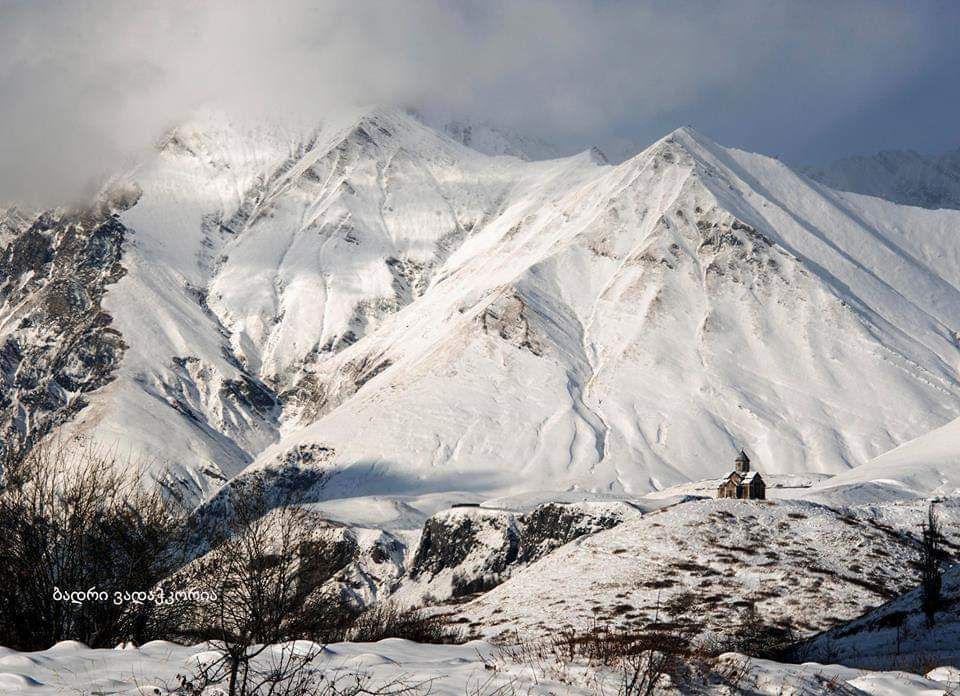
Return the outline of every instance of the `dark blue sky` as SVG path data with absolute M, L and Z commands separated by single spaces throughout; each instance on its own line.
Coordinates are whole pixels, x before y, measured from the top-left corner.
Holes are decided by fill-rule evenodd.
M 815 21 L 797 23 L 785 34 L 769 39 L 770 25 L 745 23 L 742 40 L 748 53 L 750 45 L 760 45 L 756 62 L 738 85 L 721 80 L 705 82 L 697 96 L 685 104 L 659 114 L 646 123 L 637 123 L 628 114 L 611 129 L 626 138 L 646 142 L 679 123 L 692 125 L 723 144 L 779 156 L 794 163 L 820 163 L 852 154 L 868 154 L 885 149 L 911 149 L 930 154 L 960 147 L 960 2 L 916 2 L 904 3 L 836 4 L 837 22 L 829 25 L 830 13 L 815 12 Z M 802 12 L 803 3 L 787 3 Z

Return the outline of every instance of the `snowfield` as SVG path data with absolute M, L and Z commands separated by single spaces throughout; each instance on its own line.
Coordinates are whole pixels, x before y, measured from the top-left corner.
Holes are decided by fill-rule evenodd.
M 461 696 L 465 694 L 564 694 L 588 696 L 603 692 L 616 693 L 616 675 L 584 665 L 568 664 L 552 666 L 562 681 L 543 678 L 543 670 L 503 660 L 494 646 L 478 641 L 459 646 L 422 645 L 395 638 L 373 643 L 338 643 L 325 646 L 312 665 L 329 679 L 355 679 L 356 673 L 366 676 L 370 689 L 396 682 L 419 686 L 410 693 Z M 21 653 L 0 647 L 0 690 L 11 696 L 38 696 L 70 694 L 164 695 L 174 693 L 178 674 L 187 674 L 216 655 L 207 645 L 183 646 L 156 640 L 138 648 L 94 650 L 75 642 L 63 642 L 41 652 Z M 935 668 L 925 677 L 905 672 L 876 672 L 816 664 L 786 665 L 764 660 L 747 661 L 744 657 L 728 653 L 720 661 L 747 668 L 737 690 L 704 684 L 697 692 L 707 694 L 751 693 L 775 695 L 828 693 L 842 688 L 846 695 L 896 696 L 909 694 L 946 695 L 956 687 L 960 672 L 951 668 Z M 271 653 L 314 647 L 300 642 L 274 646 L 260 659 L 271 660 Z

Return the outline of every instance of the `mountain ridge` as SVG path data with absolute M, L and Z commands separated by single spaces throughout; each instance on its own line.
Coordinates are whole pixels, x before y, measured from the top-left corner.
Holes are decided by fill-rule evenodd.
M 773 159 L 721 147 L 690 128 L 677 129 L 621 165 L 609 166 L 589 151 L 559 160 L 531 161 L 474 151 L 398 109 L 380 107 L 344 115 L 302 130 L 240 127 L 220 112 L 206 112 L 170 133 L 153 160 L 131 175 L 143 195 L 117 217 L 127 229 L 121 262 L 126 273 L 105 293 L 104 304 L 127 345 L 118 373 L 63 429 L 62 435 L 109 442 L 154 457 L 149 475 L 186 497 L 206 496 L 244 469 L 295 463 L 322 469 L 326 496 L 457 491 L 487 495 L 576 488 L 638 493 L 720 473 L 729 452 L 746 445 L 774 472 L 842 471 L 960 414 L 956 340 L 948 320 L 960 310 L 960 283 L 950 236 L 958 214 L 909 209 L 828 190 Z

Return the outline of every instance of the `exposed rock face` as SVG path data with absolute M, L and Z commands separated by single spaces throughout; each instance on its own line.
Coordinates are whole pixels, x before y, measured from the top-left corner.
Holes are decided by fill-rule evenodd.
M 500 298 L 488 306 L 481 316 L 482 326 L 487 333 L 494 334 L 520 348 L 527 350 L 538 356 L 542 355 L 543 350 L 533 333 L 526 313 L 527 309 L 523 299 L 516 295 L 508 295 Z
M 504 572 L 517 560 L 520 540 L 520 532 L 517 519 L 513 514 L 469 508 L 464 508 L 438 513 L 426 522 L 410 571 L 411 577 L 433 579 L 447 571 L 451 574 L 449 592 L 454 597 L 484 591 L 502 582 Z
M 458 597 L 486 591 L 505 581 L 515 569 L 534 561 L 575 538 L 615 526 L 641 513 L 625 503 L 579 503 L 575 504 L 547 503 L 527 513 L 471 507 L 457 508 L 439 513 L 430 518 L 424 526 L 419 545 L 412 560 L 409 575 L 414 581 L 428 587 L 427 594 L 433 598 Z
M 519 564 L 529 563 L 542 557 L 557 548 L 579 537 L 614 527 L 633 515 L 626 504 L 608 505 L 604 504 L 582 505 L 570 505 L 555 503 L 549 503 L 540 506 L 523 517 L 523 530 L 517 560 Z
M 120 221 L 116 213 L 136 202 L 137 191 L 120 191 L 88 209 L 46 212 L 25 227 L 21 216 L 8 217 L 4 232 L 11 234 L 0 259 L 0 319 L 4 328 L 0 334 L 0 426 L 4 435 L 0 447 L 9 447 L 11 442 L 32 443 L 88 405 L 87 395 L 112 381 L 123 354 L 125 343 L 100 304 L 107 287 L 124 275 L 121 259 L 123 242 L 129 231 Z
M 383 596 L 402 574 L 404 545 L 400 540 L 384 531 L 353 528 L 318 519 L 316 528 L 311 532 L 311 540 L 302 544 L 299 550 L 299 567 L 298 582 L 300 594 L 305 597 L 317 593 L 324 595 L 332 602 L 350 612 L 359 611 Z

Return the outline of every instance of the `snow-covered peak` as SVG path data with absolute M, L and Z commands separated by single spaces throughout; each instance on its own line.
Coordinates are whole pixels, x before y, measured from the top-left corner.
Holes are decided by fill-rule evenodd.
M 954 240 L 958 213 L 922 211 L 830 191 L 773 158 L 721 147 L 690 127 L 677 129 L 619 166 L 608 166 L 593 152 L 539 162 L 480 153 L 399 108 L 377 107 L 333 114 L 314 124 L 241 123 L 210 109 L 174 130 L 153 158 L 132 175 L 143 195 L 118 217 L 125 230 L 121 277 L 107 288 L 102 302 L 126 348 L 109 388 L 93 394 L 65 428 L 152 457 L 156 473 L 192 495 L 212 490 L 248 465 L 305 464 L 325 470 L 323 497 L 459 491 L 486 496 L 564 489 L 638 493 L 721 474 L 744 442 L 757 454 L 761 472 L 841 471 L 957 416 L 960 410 L 954 318 L 960 315 L 960 253 Z
M 555 159 L 562 155 L 559 148 L 541 139 L 523 134 L 516 130 L 492 124 L 486 121 L 469 117 L 411 111 L 414 115 L 426 124 L 450 137 L 463 145 L 481 153 L 491 156 L 511 156 L 527 161 Z

